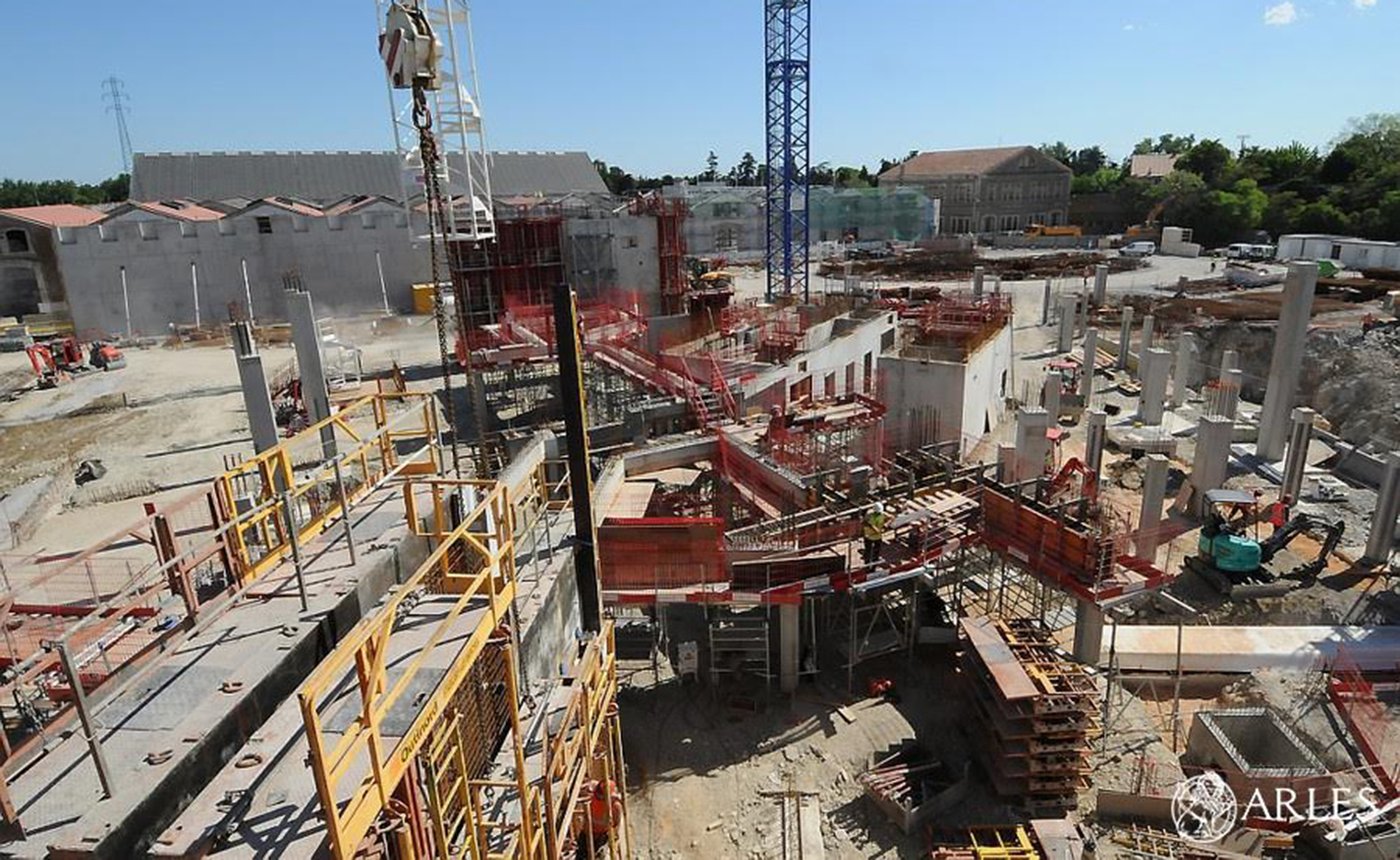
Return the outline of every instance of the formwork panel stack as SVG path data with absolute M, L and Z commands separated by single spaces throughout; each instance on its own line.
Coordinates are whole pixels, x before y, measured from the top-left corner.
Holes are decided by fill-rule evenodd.
M 1034 621 L 995 621 L 969 618 L 961 622 L 963 646 L 959 664 L 981 762 L 999 795 L 1021 798 L 1026 809 L 1034 814 L 1057 814 L 1075 807 L 1078 791 L 1087 785 L 1089 742 L 1098 729 L 1095 717 L 1096 683 L 1091 673 L 1058 649 L 1045 627 Z

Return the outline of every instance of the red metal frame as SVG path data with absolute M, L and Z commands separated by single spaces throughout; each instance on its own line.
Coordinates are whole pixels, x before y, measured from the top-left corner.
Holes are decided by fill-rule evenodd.
M 687 248 L 683 230 L 683 223 L 688 214 L 688 209 L 684 201 L 679 199 L 667 199 L 656 193 L 634 198 L 628 208 L 632 215 L 650 215 L 656 218 L 661 309 L 662 315 L 673 315 L 685 312 L 685 295 L 689 286 L 685 263 Z

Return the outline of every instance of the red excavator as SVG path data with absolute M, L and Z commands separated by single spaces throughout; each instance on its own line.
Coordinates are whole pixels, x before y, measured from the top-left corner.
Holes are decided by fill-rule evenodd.
M 1077 474 L 1080 478 L 1078 491 L 1068 499 L 1083 499 L 1091 509 L 1097 506 L 1098 478 L 1078 457 L 1071 457 L 1066 461 L 1058 472 L 1046 486 L 1044 498 L 1047 503 L 1055 503 L 1062 500 L 1061 496 L 1070 489 L 1073 476 Z

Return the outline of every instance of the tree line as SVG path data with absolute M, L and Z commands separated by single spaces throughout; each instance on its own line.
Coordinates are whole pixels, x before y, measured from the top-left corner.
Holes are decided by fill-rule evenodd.
M 1375 114 L 1353 120 L 1324 151 L 1295 141 L 1277 147 L 1229 147 L 1218 140 L 1166 134 L 1141 140 L 1134 148 L 1133 154 L 1164 153 L 1177 156 L 1173 172 L 1162 178 L 1136 178 L 1129 175 L 1130 158 L 1117 165 L 1108 161 L 1099 147 L 1073 150 L 1061 142 L 1043 145 L 1040 150 L 1074 170 L 1073 194 L 1110 193 L 1137 219 L 1160 209 L 1159 222 L 1193 228 L 1195 240 L 1210 247 L 1249 239 L 1261 231 L 1275 238 L 1285 233 L 1333 233 L 1390 241 L 1400 240 L 1400 114 Z
M 71 204 L 83 205 L 126 201 L 129 196 L 130 176 L 123 173 L 96 184 L 77 183 L 71 180 L 45 180 L 37 181 L 10 179 L 0 179 L 0 208 L 13 208 L 44 205 Z

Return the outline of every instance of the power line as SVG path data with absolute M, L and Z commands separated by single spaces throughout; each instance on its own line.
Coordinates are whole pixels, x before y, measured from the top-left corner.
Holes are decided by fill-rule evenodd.
M 133 150 L 129 134 L 126 118 L 127 103 L 129 98 L 125 90 L 124 82 L 113 75 L 102 81 L 103 93 L 103 101 L 108 102 L 107 111 L 115 114 L 121 158 L 124 172 L 130 176 L 132 170 Z

